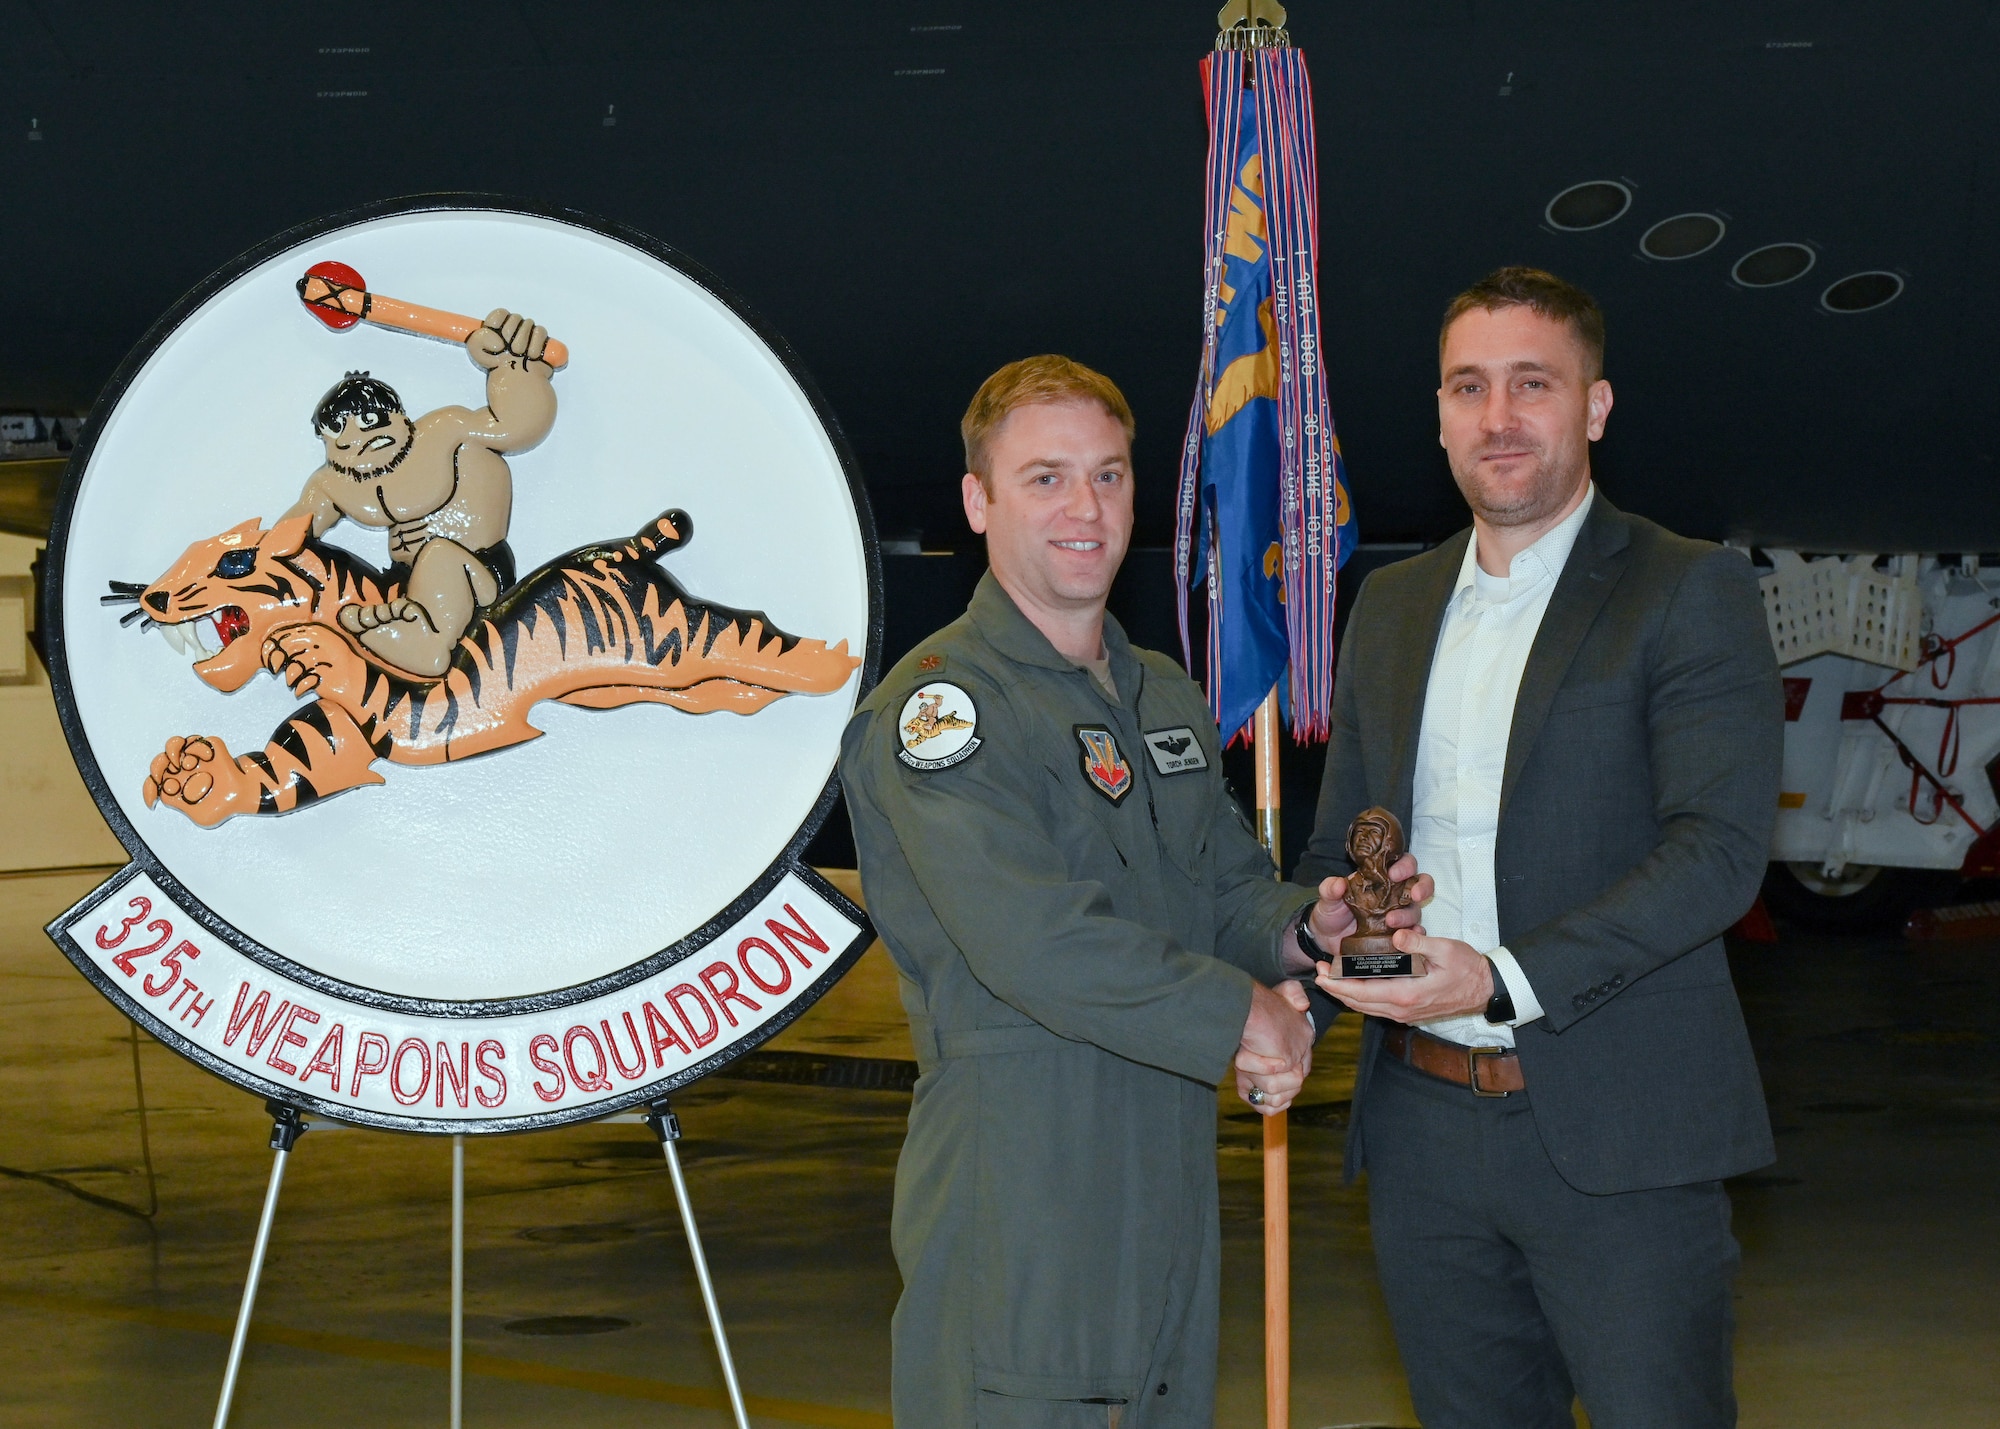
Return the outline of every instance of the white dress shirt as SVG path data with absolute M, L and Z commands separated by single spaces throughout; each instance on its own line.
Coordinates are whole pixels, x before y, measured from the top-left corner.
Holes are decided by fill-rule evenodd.
M 1479 1012 L 1423 1023 L 1426 1032 L 1465 1045 L 1514 1045 L 1514 1027 L 1542 1016 L 1543 1009 L 1518 961 L 1500 942 L 1494 864 L 1501 791 L 1516 697 L 1527 660 L 1552 595 L 1594 498 L 1594 484 L 1574 511 L 1511 561 L 1507 577 L 1492 577 L 1479 567 L 1475 532 L 1447 606 L 1429 676 L 1415 772 L 1411 847 L 1420 869 L 1433 877 L 1436 894 L 1424 907 L 1422 920 L 1428 935 L 1461 940 L 1486 954 L 1512 997 L 1516 1018 L 1508 1025 L 1489 1024 Z

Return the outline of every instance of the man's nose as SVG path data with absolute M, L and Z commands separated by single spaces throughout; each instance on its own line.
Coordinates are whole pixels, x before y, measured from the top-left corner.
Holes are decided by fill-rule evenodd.
M 1480 423 L 1482 430 L 1493 432 L 1511 430 L 1516 424 L 1511 394 L 1505 387 L 1496 385 L 1488 394 L 1480 412 Z
M 1101 500 L 1094 483 L 1090 481 L 1084 481 L 1075 484 L 1065 505 L 1065 514 L 1079 520 L 1095 521 L 1101 513 Z

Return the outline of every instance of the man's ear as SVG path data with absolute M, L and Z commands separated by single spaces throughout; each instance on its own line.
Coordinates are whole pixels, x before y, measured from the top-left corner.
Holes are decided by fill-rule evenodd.
M 1587 434 L 1590 441 L 1601 440 L 1613 402 L 1612 386 L 1605 380 L 1600 378 L 1591 384 L 1587 396 Z
M 963 506 L 970 529 L 976 534 L 985 534 L 988 498 L 985 486 L 978 475 L 968 472 L 963 476 L 961 486 Z
M 290 556 L 300 551 L 311 532 L 312 517 L 310 512 L 300 512 L 281 519 L 272 527 L 259 544 L 266 554 L 273 556 Z

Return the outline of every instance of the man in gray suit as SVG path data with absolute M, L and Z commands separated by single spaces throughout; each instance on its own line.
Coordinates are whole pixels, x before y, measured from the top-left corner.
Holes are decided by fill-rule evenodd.
M 1780 685 L 1752 569 L 1743 556 L 1619 512 L 1592 486 L 1589 455 L 1613 404 L 1602 370 L 1603 318 L 1588 295 L 1545 272 L 1511 267 L 1490 275 L 1450 305 L 1441 336 L 1440 439 L 1473 517 L 1473 529 L 1363 582 L 1345 637 L 1317 828 L 1297 871 L 1302 882 L 1349 873 L 1344 834 L 1355 813 L 1379 803 L 1399 815 L 1436 893 L 1396 944 L 1429 960 L 1421 978 L 1341 980 L 1322 962 L 1319 988 L 1366 1017 L 1347 1153 L 1348 1176 L 1366 1167 L 1377 1261 L 1416 1408 L 1427 1429 L 1569 1429 L 1574 1394 L 1600 1429 L 1696 1429 L 1733 1424 L 1731 1287 L 1738 1258 L 1722 1179 L 1770 1163 L 1774 1152 L 1760 1083 L 1720 937 L 1755 898 L 1775 817 L 1781 742 Z

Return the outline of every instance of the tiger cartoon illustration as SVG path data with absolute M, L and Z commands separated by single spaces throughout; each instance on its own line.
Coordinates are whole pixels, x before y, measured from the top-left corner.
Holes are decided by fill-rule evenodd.
M 960 718 L 955 711 L 948 714 L 940 713 L 944 696 L 940 694 L 925 693 L 919 697 L 917 713 L 903 726 L 909 738 L 905 742 L 905 748 L 912 748 L 948 730 L 973 728 L 973 722 Z
M 788 634 L 759 611 L 738 610 L 692 597 L 659 562 L 692 536 L 692 518 L 679 509 L 667 511 L 625 540 L 575 549 L 538 568 L 479 611 L 441 676 L 425 679 L 387 665 L 342 626 L 342 610 L 399 599 L 399 586 L 359 557 L 312 537 L 310 515 L 291 514 L 267 529 L 255 518 L 193 546 L 149 586 L 116 581 L 104 604 L 134 603 L 136 616 L 191 659 L 195 675 L 218 692 L 233 692 L 267 670 L 308 702 L 287 718 L 261 750 L 237 756 L 215 735 L 175 736 L 152 762 L 141 792 L 148 808 L 160 803 L 209 828 L 238 814 L 287 814 L 345 790 L 385 782 L 374 764 L 435 765 L 501 749 L 539 737 L 528 713 L 542 699 L 602 710 L 650 701 L 694 713 L 752 713 L 789 694 L 828 694 L 842 688 L 862 661 L 846 647 Z

